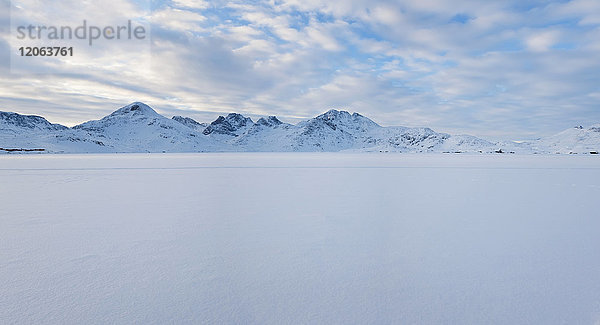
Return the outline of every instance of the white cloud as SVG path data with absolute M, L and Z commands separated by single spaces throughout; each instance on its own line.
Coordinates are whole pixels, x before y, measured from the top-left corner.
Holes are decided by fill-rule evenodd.
M 386 4 L 382 4 L 374 7 L 371 11 L 371 17 L 373 21 L 386 25 L 397 25 L 403 20 L 403 16 L 400 11 L 396 8 L 392 6 Z
M 232 111 L 254 114 L 276 114 L 291 119 L 314 116 L 330 107 L 339 107 L 363 113 L 386 125 L 425 126 L 491 136 L 510 134 L 525 135 L 555 131 L 571 124 L 600 119 L 597 103 L 600 65 L 596 59 L 600 53 L 600 34 L 595 23 L 597 1 L 541 2 L 536 8 L 518 9 L 519 1 L 450 1 L 435 0 L 398 2 L 358 0 L 335 2 L 319 0 L 268 2 L 229 2 L 219 8 L 215 3 L 199 2 L 179 0 L 152 13 L 153 35 L 152 69 L 148 69 L 134 49 L 126 48 L 104 53 L 85 53 L 76 60 L 95 62 L 94 68 L 75 68 L 67 71 L 59 66 L 49 67 L 62 75 L 3 77 L 0 81 L 0 95 L 4 107 L 23 112 L 47 115 L 52 121 L 69 123 L 100 117 L 120 105 L 136 100 L 146 101 L 164 112 L 202 116 Z M 117 11 L 134 12 L 136 7 L 130 1 L 120 1 L 109 7 Z M 452 21 L 458 14 L 469 16 L 465 21 Z
M 209 3 L 207 1 L 199 0 L 172 0 L 173 4 L 177 7 L 181 8 L 200 9 L 205 9 L 210 7 Z
M 180 9 L 168 8 L 162 9 L 152 13 L 149 18 L 152 23 L 162 27 L 178 31 L 193 31 L 197 32 L 205 30 L 200 25 L 206 18 L 202 15 L 198 13 Z
M 540 52 L 546 51 L 550 49 L 554 45 L 555 45 L 558 39 L 558 34 L 554 31 L 543 31 L 541 32 L 534 32 L 531 36 L 527 37 L 526 42 L 527 46 L 531 51 Z
M 306 36 L 319 47 L 329 51 L 339 51 L 343 49 L 343 48 L 333 36 L 326 31 L 317 28 L 311 27 L 306 28 Z
M 557 6 L 558 14 L 566 15 L 564 14 L 572 15 L 580 17 L 579 23 L 583 25 L 596 25 L 600 24 L 600 2 L 593 0 L 573 0 Z

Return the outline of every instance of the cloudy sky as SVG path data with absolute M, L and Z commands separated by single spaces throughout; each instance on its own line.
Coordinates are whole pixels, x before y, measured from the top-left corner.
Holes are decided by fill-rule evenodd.
M 184 115 L 208 122 L 220 114 L 235 111 L 251 116 L 274 115 L 293 123 L 319 114 L 332 107 L 359 112 L 383 125 L 428 126 L 438 131 L 472 134 L 493 139 L 523 139 L 552 134 L 572 126 L 600 123 L 600 0 L 548 1 L 526 0 L 411 0 L 399 1 L 348 0 L 206 1 L 181 0 L 161 1 L 120 0 L 110 2 L 76 1 L 0 0 L 0 110 L 42 115 L 54 122 L 72 125 L 91 119 L 97 119 L 132 101 L 144 101 L 166 116 Z M 91 46 L 76 44 L 74 57 L 32 61 L 30 65 L 11 64 L 10 53 L 14 54 L 15 24 L 26 22 L 75 26 L 85 19 L 99 25 L 119 24 L 130 19 L 149 28 L 148 42 Z

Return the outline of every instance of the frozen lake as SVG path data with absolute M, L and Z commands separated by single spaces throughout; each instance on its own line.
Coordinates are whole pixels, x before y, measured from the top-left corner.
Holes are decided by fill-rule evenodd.
M 234 154 L 0 155 L 0 324 L 93 324 L 170 323 L 293 324 L 600 324 L 600 156 L 581 156 L 342 154 Z

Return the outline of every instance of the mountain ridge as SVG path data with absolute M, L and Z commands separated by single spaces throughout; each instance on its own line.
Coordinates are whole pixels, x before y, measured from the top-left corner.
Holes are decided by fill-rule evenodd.
M 329 152 L 346 151 L 371 152 L 440 153 L 592 153 L 600 150 L 600 123 L 586 128 L 579 126 L 548 137 L 522 143 L 510 142 L 492 142 L 470 135 L 453 135 L 437 132 L 427 127 L 415 128 L 399 126 L 385 127 L 358 113 L 351 113 L 345 110 L 331 109 L 313 118 L 294 124 L 284 123 L 275 116 L 262 117 L 255 121 L 238 113 L 223 115 L 209 123 L 200 123 L 189 117 L 175 116 L 168 118 L 158 113 L 151 107 L 141 102 L 134 102 L 118 109 L 98 120 L 87 121 L 71 128 L 49 122 L 41 116 L 4 112 L 0 112 L 0 152 L 28 151 L 60 153 L 147 152 L 254 152 L 325 151 Z

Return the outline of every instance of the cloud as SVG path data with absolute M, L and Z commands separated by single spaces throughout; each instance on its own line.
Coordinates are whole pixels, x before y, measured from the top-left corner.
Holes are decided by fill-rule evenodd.
M 209 3 L 207 1 L 197 0 L 172 0 L 173 5 L 176 7 L 180 8 L 199 9 L 205 9 L 210 7 Z
M 540 52 L 549 50 L 556 42 L 558 37 L 557 33 L 553 31 L 543 31 L 534 33 L 526 39 L 526 44 L 529 49 L 536 52 Z
M 4 74 L 0 82 L 0 103 L 4 109 L 47 115 L 52 121 L 70 124 L 101 116 L 128 102 L 141 99 L 166 114 L 172 113 L 210 119 L 221 113 L 236 111 L 252 115 L 278 115 L 288 121 L 311 117 L 333 106 L 359 112 L 387 125 L 429 126 L 439 130 L 502 138 L 514 134 L 520 138 L 552 133 L 575 124 L 600 121 L 600 112 L 597 107 L 600 64 L 596 60 L 600 53 L 599 2 L 591 0 L 553 1 L 503 1 L 441 0 L 379 1 L 355 0 L 336 2 L 322 0 L 240 1 L 156 1 L 152 12 L 145 12 L 136 1 L 120 0 L 108 6 L 97 3 L 95 11 L 85 12 L 86 16 L 101 21 L 118 21 L 127 14 L 150 22 L 152 51 L 146 54 L 131 44 L 109 48 L 80 49 L 69 64 L 42 64 L 50 73 L 40 75 Z M 75 2 L 60 0 L 56 12 L 31 10 L 40 21 L 80 21 L 82 16 L 70 7 Z M 9 34 L 0 37 L 0 48 L 8 46 Z
M 149 18 L 152 23 L 158 26 L 182 32 L 185 31 L 190 31 L 199 32 L 204 29 L 199 24 L 203 22 L 206 18 L 200 14 L 186 10 L 171 8 L 165 8 L 152 12 Z

